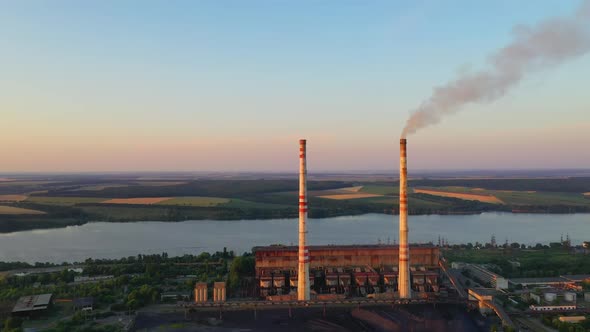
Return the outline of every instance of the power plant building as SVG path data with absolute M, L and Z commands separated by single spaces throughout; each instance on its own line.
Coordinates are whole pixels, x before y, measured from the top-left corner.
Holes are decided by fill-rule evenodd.
M 342 294 L 352 296 L 364 296 L 374 293 L 392 293 L 398 291 L 399 265 L 399 247 L 395 245 L 322 245 L 320 246 L 308 246 L 310 258 L 310 275 L 309 284 L 316 294 Z M 298 270 L 298 246 L 276 246 L 254 247 L 256 278 L 260 296 L 281 295 L 289 294 L 297 290 Z M 439 292 L 439 248 L 431 245 L 412 245 L 412 263 L 410 267 L 411 283 L 411 289 L 417 292 Z

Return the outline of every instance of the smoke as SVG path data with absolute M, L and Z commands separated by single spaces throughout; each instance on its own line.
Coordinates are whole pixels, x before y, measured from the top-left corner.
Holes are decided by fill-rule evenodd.
M 489 69 L 473 73 L 465 74 L 442 86 L 435 87 L 431 96 L 413 111 L 407 122 L 402 134 L 402 139 L 422 128 L 439 123 L 444 116 L 452 114 L 460 110 L 462 106 L 468 103 L 486 103 L 491 102 L 501 97 L 511 88 L 524 78 L 530 72 L 559 64 L 587 53 L 590 49 L 590 0 L 584 0 L 576 12 L 570 17 L 555 18 L 540 22 L 535 27 L 515 26 L 514 31 L 514 40 L 509 44 L 496 52 L 489 57 Z

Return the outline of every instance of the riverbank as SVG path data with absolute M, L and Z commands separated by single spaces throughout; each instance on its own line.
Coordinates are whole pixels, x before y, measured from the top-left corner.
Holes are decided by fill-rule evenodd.
M 0 234 L 36 230 L 63 228 L 70 226 L 79 226 L 92 222 L 111 222 L 116 223 L 139 222 L 149 220 L 161 222 L 178 222 L 202 220 L 217 220 L 221 221 L 242 220 L 263 220 L 296 218 L 298 215 L 295 209 L 274 210 L 264 209 L 245 209 L 191 208 L 169 208 L 165 209 L 151 206 L 133 206 L 129 207 L 113 206 L 93 206 L 93 208 L 85 211 L 90 213 L 76 213 L 78 217 L 61 217 L 62 214 L 26 215 L 0 216 Z M 560 208 L 542 207 L 532 207 L 516 209 L 500 208 L 496 205 L 496 209 L 467 210 L 463 211 L 447 210 L 433 211 L 429 213 L 421 211 L 410 211 L 410 215 L 415 216 L 443 215 L 452 216 L 478 215 L 484 213 L 545 214 L 551 214 L 558 215 L 563 214 L 590 213 L 590 208 L 580 207 L 564 207 Z M 397 211 L 382 209 L 366 208 L 368 209 L 336 210 L 310 212 L 310 217 L 317 219 L 351 216 L 359 216 L 369 213 L 379 213 L 391 215 L 398 215 Z

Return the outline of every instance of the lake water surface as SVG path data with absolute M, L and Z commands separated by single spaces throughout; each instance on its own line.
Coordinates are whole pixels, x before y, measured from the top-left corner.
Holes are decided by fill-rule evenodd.
M 252 246 L 278 244 L 297 244 L 298 219 L 269 219 L 265 220 L 242 220 L 230 221 L 208 220 L 177 222 L 141 222 L 119 223 L 96 222 L 58 229 L 26 231 L 0 235 L 0 261 L 55 262 L 66 262 L 82 261 L 89 257 L 96 258 L 116 258 L 146 254 L 166 252 L 170 255 L 195 254 L 205 251 L 211 252 L 220 251 L 225 247 L 238 253 L 251 250 Z M 410 216 L 409 221 L 410 232 L 409 237 L 411 242 L 437 242 L 439 235 L 451 243 L 488 242 L 494 233 L 499 244 L 505 241 L 530 244 L 555 242 L 568 233 L 574 244 L 590 240 L 590 214 L 533 214 L 485 213 L 477 215 L 446 215 Z M 310 245 L 323 244 L 356 244 L 393 243 L 397 241 L 398 217 L 384 214 L 368 214 L 362 215 L 308 220 L 308 241 Z

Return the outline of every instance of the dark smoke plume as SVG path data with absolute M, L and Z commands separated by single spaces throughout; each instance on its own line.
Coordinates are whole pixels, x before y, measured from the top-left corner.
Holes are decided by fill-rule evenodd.
M 440 122 L 443 116 L 458 112 L 464 104 L 477 102 L 482 103 L 491 102 L 501 97 L 521 80 L 530 72 L 562 63 L 568 60 L 586 54 L 590 49 L 590 0 L 584 0 L 574 15 L 567 17 L 555 18 L 540 22 L 535 27 L 515 26 L 514 31 L 514 40 L 509 44 L 490 56 L 489 61 L 490 65 L 489 69 L 464 75 L 442 86 L 435 87 L 432 94 L 420 107 L 413 111 L 407 122 L 402 134 L 402 139 L 420 129 Z

